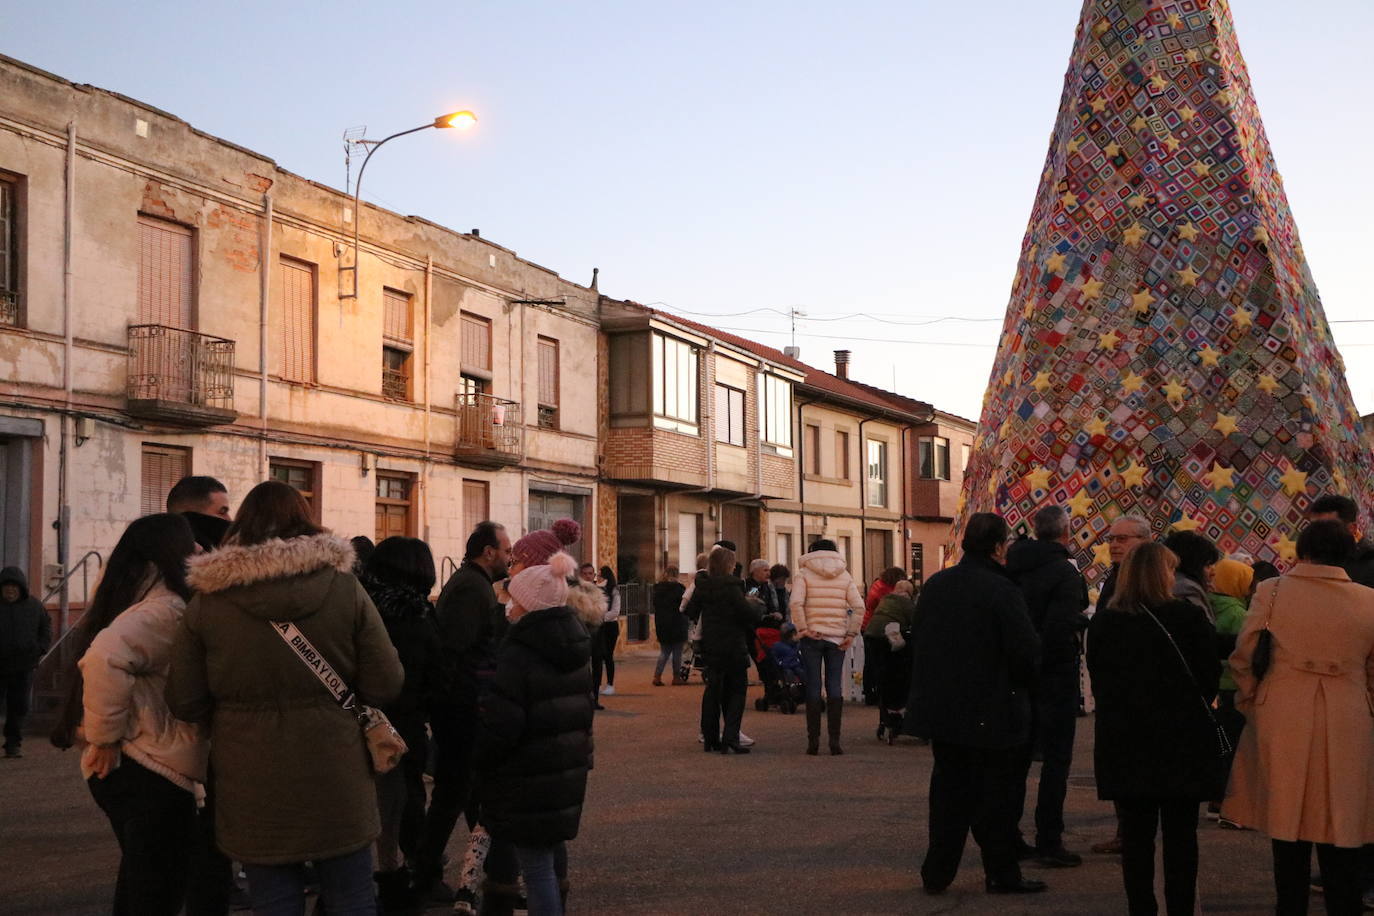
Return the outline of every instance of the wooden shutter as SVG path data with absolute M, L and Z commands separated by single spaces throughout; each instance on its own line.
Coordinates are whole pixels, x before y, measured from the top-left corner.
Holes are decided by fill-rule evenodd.
M 410 345 L 413 339 L 411 301 L 410 295 L 389 289 L 383 289 L 384 315 L 383 335 L 387 340 Z
M 461 364 L 464 369 L 475 369 L 490 372 L 492 363 L 491 358 L 491 320 L 463 312 L 461 331 Z
M 547 338 L 539 337 L 538 342 L 539 392 L 538 397 L 540 406 L 559 406 L 559 346 L 557 341 Z
M 165 512 L 167 495 L 175 484 L 190 473 L 190 449 L 149 444 L 145 443 L 142 450 L 141 485 L 141 515 L 147 515 Z
M 489 519 L 489 484 L 484 481 L 466 480 L 462 481 L 462 509 L 464 524 L 465 538 L 481 522 Z
M 14 182 L 0 176 L 0 293 L 18 291 L 17 240 L 16 224 L 17 204 Z
M 139 323 L 161 325 L 192 330 L 193 272 L 193 230 L 173 223 L 141 215 L 138 219 L 139 249 L 138 287 Z
M 280 289 L 277 308 L 273 310 L 273 322 L 276 331 L 277 371 L 282 378 L 294 382 L 309 384 L 315 382 L 315 334 L 316 292 L 314 265 L 283 257 L 279 263 Z

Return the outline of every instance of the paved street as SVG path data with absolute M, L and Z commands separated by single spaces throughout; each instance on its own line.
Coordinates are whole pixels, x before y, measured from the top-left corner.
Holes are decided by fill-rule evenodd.
M 944 897 L 928 898 L 919 891 L 916 869 L 923 843 L 930 750 L 909 744 L 890 748 L 873 740 L 874 710 L 852 707 L 847 712 L 847 755 L 841 758 L 803 756 L 803 717 L 756 713 L 750 704 L 744 727 L 759 743 L 747 758 L 704 755 L 695 741 L 700 687 L 652 688 L 649 660 L 635 657 L 619 664 L 619 689 L 597 721 L 597 755 L 581 835 L 571 848 L 574 913 L 813 913 L 1110 914 L 1124 912 L 1117 860 L 1093 855 L 1079 870 L 1031 872 L 1051 883 L 1050 893 L 1028 898 L 988 897 L 972 845 L 956 883 Z M 75 753 L 62 754 L 34 738 L 21 761 L 0 761 L 0 910 L 10 915 L 107 913 L 116 851 L 109 829 L 80 782 Z M 1220 830 L 1210 823 L 1202 828 L 1202 909 L 1204 913 L 1261 914 L 1271 905 L 1267 842 L 1254 834 Z M 1111 832 L 1110 807 L 1097 801 L 1091 786 L 1090 719 L 1083 719 L 1068 819 L 1070 848 L 1082 851 Z

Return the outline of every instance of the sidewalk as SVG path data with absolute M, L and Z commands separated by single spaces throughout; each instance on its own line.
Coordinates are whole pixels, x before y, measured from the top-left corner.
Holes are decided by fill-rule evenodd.
M 1051 884 L 1048 893 L 1027 897 L 990 897 L 984 893 L 976 849 L 971 840 L 959 878 L 944 896 L 932 898 L 920 892 L 917 870 L 924 845 L 926 795 L 931 761 L 929 749 L 902 742 L 892 748 L 875 741 L 876 710 L 852 705 L 846 709 L 845 757 L 804 756 L 804 717 L 754 711 L 752 687 L 743 727 L 758 743 L 749 757 L 705 755 L 696 740 L 701 686 L 652 688 L 652 660 L 632 655 L 618 661 L 617 692 L 596 719 L 596 759 L 580 836 L 570 847 L 572 912 L 645 914 L 740 913 L 1122 914 L 1125 910 L 1117 858 L 1088 854 L 1087 847 L 1113 832 L 1111 806 L 1096 800 L 1091 777 L 1091 718 L 1081 719 L 1076 763 L 1067 808 L 1067 845 L 1087 858 L 1082 868 L 1027 871 Z M 95 914 L 108 912 L 117 852 L 107 824 L 81 783 L 74 751 L 63 754 L 36 737 L 25 744 L 25 759 L 0 761 L 0 900 L 5 914 Z M 1257 834 L 1222 830 L 1205 821 L 1200 831 L 1202 912 L 1250 916 L 1272 911 L 1268 842 Z M 463 839 L 460 832 L 451 847 L 456 870 Z

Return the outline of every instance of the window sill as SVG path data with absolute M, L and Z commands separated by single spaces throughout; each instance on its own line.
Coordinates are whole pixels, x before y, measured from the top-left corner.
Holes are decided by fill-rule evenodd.
M 856 485 L 856 481 L 852 479 L 842 478 L 834 478 L 811 473 L 807 473 L 803 475 L 803 480 L 810 482 L 827 484 L 831 485 L 848 487 L 852 488 Z
M 657 429 L 700 438 L 699 426 L 688 422 L 659 416 L 654 416 L 652 425 Z

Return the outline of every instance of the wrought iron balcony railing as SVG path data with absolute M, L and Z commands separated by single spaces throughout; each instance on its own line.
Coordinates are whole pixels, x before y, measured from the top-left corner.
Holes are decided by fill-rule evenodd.
M 410 400 L 409 389 L 409 372 L 384 367 L 382 373 L 382 394 L 384 398 L 397 401 L 406 401 Z
M 0 326 L 16 327 L 19 322 L 19 292 L 10 290 L 0 290 Z
M 459 393 L 456 398 L 456 419 L 455 456 L 460 462 L 483 467 L 497 467 L 518 464 L 523 456 L 524 429 L 518 403 L 485 394 Z
M 146 324 L 129 326 L 128 411 L 135 416 L 190 425 L 207 426 L 232 422 L 238 416 L 233 409 L 233 392 L 235 341 L 166 326 Z

